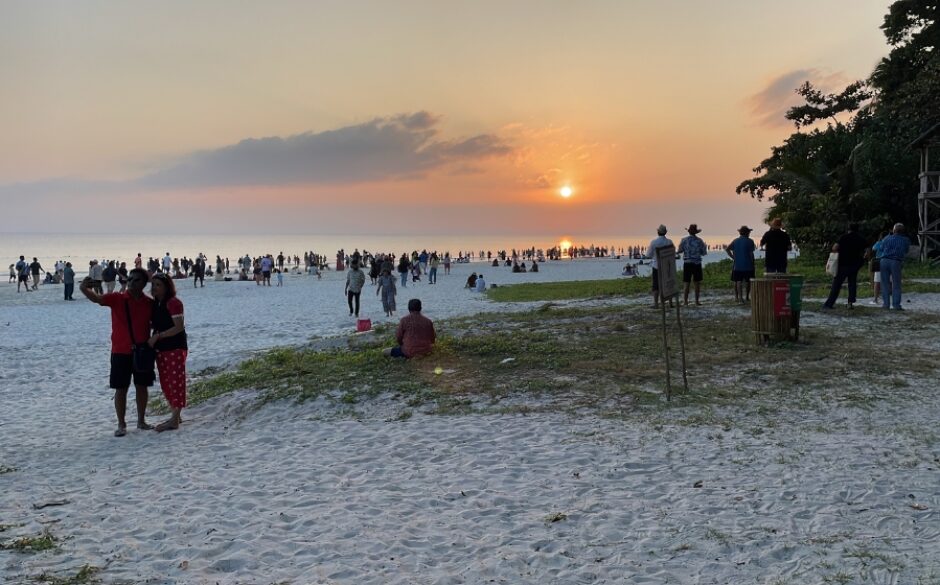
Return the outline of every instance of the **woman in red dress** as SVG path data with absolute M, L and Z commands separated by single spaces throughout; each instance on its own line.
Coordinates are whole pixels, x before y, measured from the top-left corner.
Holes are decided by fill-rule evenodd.
M 178 429 L 181 422 L 181 411 L 186 405 L 186 359 L 188 351 L 187 340 L 184 325 L 184 310 L 182 302 L 177 298 L 174 281 L 165 274 L 157 273 L 151 279 L 151 293 L 154 299 L 152 321 L 153 334 L 148 343 L 157 350 L 157 366 L 161 387 L 172 412 L 171 418 L 156 426 L 155 430 L 159 432 Z

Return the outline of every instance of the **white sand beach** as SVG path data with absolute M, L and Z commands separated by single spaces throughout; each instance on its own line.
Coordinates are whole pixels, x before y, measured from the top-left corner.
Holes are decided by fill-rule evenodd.
M 31 553 L 0 549 L 0 583 L 34 583 L 40 574 L 70 576 L 89 564 L 103 583 L 199 584 L 702 583 L 940 583 L 940 407 L 935 379 L 913 380 L 875 408 L 837 407 L 816 421 L 787 415 L 758 434 L 749 431 L 754 422 L 740 417 L 733 426 L 634 425 L 589 414 L 431 415 L 418 412 L 408 420 L 392 420 L 382 411 L 357 417 L 330 416 L 322 402 L 274 402 L 251 412 L 238 408 L 249 392 L 232 394 L 186 410 L 181 430 L 163 434 L 132 430 L 124 439 L 113 438 L 112 392 L 108 389 L 109 311 L 85 301 L 61 302 L 61 286 L 45 286 L 27 295 L 4 283 L 0 293 L 0 544 L 48 531 L 58 539 L 55 550 Z M 284 287 L 261 288 L 252 283 L 207 281 L 204 289 L 180 284 L 190 342 L 189 371 L 232 366 L 259 350 L 351 334 L 355 324 L 346 312 L 342 274 L 327 272 L 323 279 L 288 275 Z M 539 273 L 518 274 L 478 263 L 455 265 L 452 275 L 398 290 L 399 317 L 411 296 L 421 298 L 431 319 L 533 308 L 529 304 L 500 305 L 462 288 L 470 270 L 482 272 L 490 284 L 618 277 L 623 259 L 546 262 Z M 913 295 L 911 312 L 940 315 L 939 295 Z M 362 314 L 385 323 L 379 300 L 367 283 Z M 806 312 L 804 327 L 830 327 L 840 317 Z M 731 310 L 706 295 L 703 313 Z M 929 338 L 923 351 L 937 351 L 938 339 Z

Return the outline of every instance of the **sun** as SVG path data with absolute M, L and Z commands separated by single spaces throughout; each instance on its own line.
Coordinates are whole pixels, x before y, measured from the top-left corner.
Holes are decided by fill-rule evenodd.
M 573 193 L 573 191 L 571 187 L 567 185 L 565 185 L 559 190 L 559 194 L 564 198 L 570 198 Z

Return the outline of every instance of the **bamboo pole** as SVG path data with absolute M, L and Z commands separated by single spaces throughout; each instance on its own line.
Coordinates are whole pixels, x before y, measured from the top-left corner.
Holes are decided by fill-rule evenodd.
M 671 388 L 670 369 L 669 350 L 667 338 L 666 309 L 666 300 L 661 297 L 662 323 L 662 330 L 666 378 L 666 389 L 667 401 L 671 401 Z
M 677 321 L 679 330 L 681 354 L 682 374 L 684 390 L 688 393 L 686 358 L 683 329 L 680 311 L 680 304 L 677 299 L 676 305 Z

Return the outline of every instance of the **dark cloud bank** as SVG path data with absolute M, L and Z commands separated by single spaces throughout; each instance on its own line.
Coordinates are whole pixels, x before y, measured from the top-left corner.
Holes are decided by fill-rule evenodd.
M 510 155 L 512 148 L 496 135 L 484 134 L 449 140 L 440 137 L 438 116 L 424 111 L 374 119 L 365 123 L 317 133 L 306 133 L 285 137 L 250 138 L 233 145 L 187 154 L 169 167 L 133 180 L 120 182 L 59 179 L 29 183 L 0 185 L 0 193 L 28 196 L 103 194 L 116 192 L 219 187 L 307 184 L 343 184 L 420 177 L 432 170 L 464 167 L 482 159 Z

